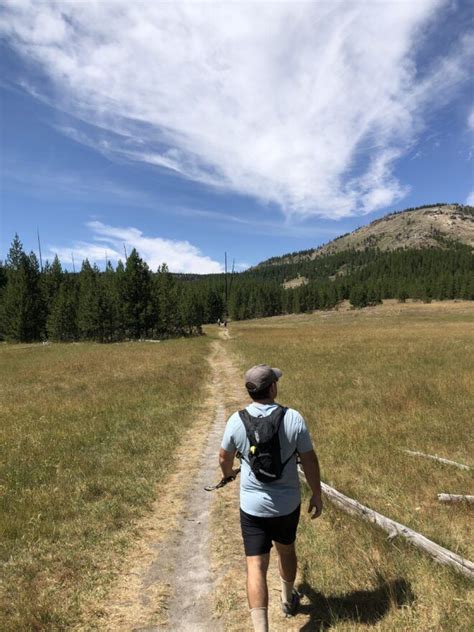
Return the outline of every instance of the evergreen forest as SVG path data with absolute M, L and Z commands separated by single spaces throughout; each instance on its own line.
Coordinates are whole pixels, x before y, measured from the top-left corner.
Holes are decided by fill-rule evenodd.
M 4 262 L 0 262 L 0 339 L 22 342 L 45 341 L 82 341 L 113 342 L 125 340 L 156 339 L 200 334 L 202 325 L 229 318 L 236 320 L 335 308 L 342 300 L 349 300 L 354 309 L 374 305 L 390 297 L 403 302 L 410 298 L 424 301 L 454 299 L 474 300 L 474 257 L 470 247 L 439 236 L 439 247 L 382 251 L 375 248 L 343 251 L 297 262 L 258 266 L 241 273 L 204 275 L 171 274 L 165 263 L 154 273 L 134 248 L 125 262 L 119 261 L 114 269 L 110 261 L 103 271 L 85 259 L 79 272 L 66 271 L 57 257 L 41 266 L 34 252 L 26 253 L 17 234 Z M 300 276 L 300 286 L 286 289 L 284 283 Z

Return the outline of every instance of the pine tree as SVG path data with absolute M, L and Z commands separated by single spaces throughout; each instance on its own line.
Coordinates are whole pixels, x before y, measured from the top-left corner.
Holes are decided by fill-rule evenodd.
M 292 290 L 293 299 L 292 301 L 291 308 L 291 312 L 294 313 L 300 313 L 301 309 L 299 288 L 295 288 L 297 289 Z
M 431 303 L 432 301 L 433 296 L 432 287 L 430 282 L 426 282 L 424 286 L 422 292 L 422 299 L 424 303 Z
M 334 284 L 331 283 L 325 286 L 325 309 L 333 309 L 337 305 L 338 299 L 337 292 Z
M 291 290 L 286 290 L 283 292 L 282 299 L 282 314 L 286 314 L 290 313 L 292 303 L 291 294 L 290 295 Z
M 53 301 L 47 323 L 48 336 L 53 340 L 65 342 L 69 342 L 77 340 L 79 335 L 77 319 L 78 305 L 78 289 L 76 279 L 71 275 L 66 272 L 59 289 Z
M 7 283 L 7 270 L 5 264 L 0 259 L 0 299 L 3 290 Z
M 474 300 L 474 274 L 466 274 L 463 278 L 460 285 L 460 297 L 465 300 Z
M 148 266 L 139 256 L 135 247 L 127 259 L 122 283 L 123 287 L 122 294 L 124 321 L 126 336 L 134 339 L 138 339 L 147 335 L 148 331 L 152 324 L 151 319 L 152 314 L 151 289 L 151 276 Z
M 309 290 L 307 285 L 302 285 L 298 288 L 299 296 L 299 303 L 300 303 L 299 307 L 301 312 L 306 312 L 311 311 L 311 307 L 310 300 Z
M 5 264 L 2 268 L 3 283 L 0 306 L 0 335 L 2 339 L 8 338 L 18 341 L 21 329 L 22 298 L 21 298 L 23 287 L 20 276 L 20 267 L 22 259 L 25 255 L 22 244 L 17 233 L 15 235 L 8 253 Z
M 313 283 L 308 285 L 308 290 L 309 296 L 308 300 L 309 304 L 311 310 L 316 310 L 320 309 L 320 296 L 317 285 Z
M 371 285 L 370 285 L 367 291 L 367 299 L 366 301 L 367 305 L 373 306 L 381 303 L 382 302 L 380 288 L 373 284 Z
M 101 289 L 98 282 L 99 271 L 96 266 L 92 267 L 87 258 L 83 262 L 79 276 L 79 290 L 77 320 L 79 335 L 81 339 L 90 340 L 102 340 L 101 303 Z
M 243 295 L 242 288 L 239 284 L 233 288 L 230 296 L 228 302 L 228 307 L 229 315 L 232 320 L 239 320 L 243 303 Z
M 117 323 L 116 340 L 122 340 L 126 338 L 125 329 L 124 298 L 124 284 L 125 268 L 123 263 L 120 259 L 117 264 L 113 279 L 113 292 L 116 297 L 117 305 Z
M 409 298 L 409 294 L 405 285 L 404 284 L 400 284 L 399 288 L 398 288 L 396 296 L 399 302 L 402 303 L 406 303 L 407 298 Z
M 20 267 L 24 253 L 23 245 L 22 244 L 17 233 L 16 232 L 8 253 L 6 261 L 6 268 L 10 270 L 16 271 L 20 269 Z
M 16 235 L 7 259 L 8 264 L 7 271 L 7 283 L 3 292 L 0 319 L 1 324 L 0 328 L 5 338 L 21 342 L 30 342 L 42 339 L 45 329 L 45 314 L 40 285 L 40 273 L 37 258 L 32 251 L 29 256 L 19 250 L 21 243 Z
M 319 290 L 320 302 L 320 309 L 325 310 L 329 308 L 329 299 L 327 291 L 327 286 L 322 284 Z
M 104 342 L 109 342 L 121 339 L 119 300 L 115 278 L 115 274 L 111 262 L 108 260 L 105 271 L 99 278 L 101 305 L 102 337 Z
M 175 280 L 170 273 L 166 264 L 163 264 L 158 270 L 154 278 L 153 293 L 154 312 L 156 313 L 155 328 L 157 337 L 163 338 L 182 333 L 182 320 L 179 311 L 179 301 L 178 292 Z
M 223 315 L 224 307 L 224 301 L 221 293 L 215 288 L 211 288 L 207 294 L 206 307 L 206 322 L 216 323 L 218 319 L 222 319 Z
M 354 285 L 351 290 L 349 299 L 352 306 L 356 308 L 361 308 L 367 306 L 367 289 L 362 285 Z
M 49 311 L 60 288 L 63 278 L 63 271 L 58 256 L 56 255 L 51 265 L 48 260 L 46 262 L 41 277 L 41 282 L 44 299 L 48 310 Z
M 183 322 L 189 335 L 202 333 L 202 324 L 204 319 L 205 311 L 204 304 L 201 298 L 198 294 L 195 289 L 187 287 L 183 294 L 180 303 Z
M 0 294 L 7 282 L 7 275 L 6 268 L 3 262 L 0 259 Z

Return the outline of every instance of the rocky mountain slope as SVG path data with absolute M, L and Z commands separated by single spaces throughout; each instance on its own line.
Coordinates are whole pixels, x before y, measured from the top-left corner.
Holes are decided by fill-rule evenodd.
M 413 248 L 444 247 L 446 240 L 454 240 L 470 246 L 474 248 L 474 207 L 455 204 L 435 204 L 390 214 L 356 230 L 351 233 L 341 236 L 318 248 L 284 255 L 280 257 L 274 257 L 263 262 L 258 266 L 267 265 L 275 265 L 313 260 L 322 255 L 337 253 L 346 250 L 363 250 L 368 247 L 388 251 L 404 248 Z

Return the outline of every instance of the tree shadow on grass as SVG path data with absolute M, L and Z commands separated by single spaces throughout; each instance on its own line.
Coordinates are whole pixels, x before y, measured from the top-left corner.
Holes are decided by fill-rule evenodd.
M 299 612 L 309 615 L 310 619 L 304 626 L 300 628 L 300 632 L 323 632 L 342 621 L 352 621 L 367 625 L 374 625 L 384 617 L 391 608 L 398 608 L 413 603 L 415 596 L 410 585 L 404 578 L 388 581 L 382 580 L 375 589 L 354 591 L 340 596 L 327 596 L 317 592 L 307 583 L 300 584 L 299 593 L 309 598 L 310 604 L 300 604 Z

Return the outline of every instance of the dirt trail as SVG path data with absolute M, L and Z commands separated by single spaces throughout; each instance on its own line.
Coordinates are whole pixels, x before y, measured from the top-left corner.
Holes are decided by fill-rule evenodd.
M 252 632 L 253 628 L 248 610 L 246 591 L 246 567 L 239 521 L 239 484 L 227 486 L 215 493 L 216 502 L 213 503 L 210 527 L 213 541 L 212 554 L 212 566 L 215 580 L 215 607 L 226 632 Z M 280 607 L 281 587 L 276 555 L 273 549 L 267 578 L 269 593 L 269 619 L 271 632 L 295 632 L 306 628 L 308 616 L 302 613 L 290 620 L 283 617 Z M 248 404 L 248 395 L 242 383 L 242 373 L 237 367 L 229 350 L 229 342 L 233 337 L 227 329 L 219 332 L 223 341 L 222 352 L 226 359 L 225 371 L 226 401 L 226 415 Z M 214 630 L 211 623 L 210 632 Z
M 176 554 L 174 558 L 175 570 L 172 582 L 174 596 L 169 605 L 169 629 L 186 632 L 209 630 L 211 621 L 213 584 L 210 569 L 210 508 L 212 500 L 211 493 L 204 491 L 204 487 L 216 479 L 216 457 L 219 447 L 225 422 L 224 407 L 218 395 L 218 401 L 213 423 L 209 433 L 202 457 L 199 472 L 194 478 L 189 490 L 184 517 L 184 524 L 179 540 L 175 545 Z M 222 627 L 214 620 L 211 629 L 218 631 Z M 213 382 L 217 387 L 220 381 L 214 378 Z
M 124 562 L 120 580 L 112 591 L 109 603 L 104 609 L 99 629 L 142 632 L 162 631 L 182 632 L 219 631 L 224 629 L 218 620 L 212 618 L 213 600 L 213 580 L 210 561 L 211 507 L 217 495 L 204 491 L 204 486 L 218 480 L 220 475 L 217 465 L 217 455 L 226 419 L 226 409 L 229 404 L 228 394 L 236 388 L 232 380 L 236 373 L 224 346 L 230 334 L 224 329 L 220 334 L 220 340 L 213 341 L 210 355 L 211 377 L 207 399 L 204 403 L 200 417 L 186 435 L 178 451 L 175 470 L 167 482 L 165 489 L 161 489 L 152 513 L 139 525 L 140 539 Z
M 218 340 L 213 341 L 210 355 L 211 377 L 207 396 L 198 419 L 187 432 L 177 453 L 175 469 L 159 492 L 152 513 L 138 525 L 139 539 L 124 560 L 119 580 L 111 592 L 108 604 L 101 608 L 100 630 L 127 632 L 214 632 L 251 630 L 245 591 L 245 562 L 240 534 L 238 511 L 238 483 L 213 493 L 204 491 L 204 486 L 220 479 L 220 471 L 217 465 L 217 455 L 227 416 L 247 402 L 239 371 L 233 362 L 227 347 L 232 338 L 228 329 L 221 329 Z M 278 622 L 279 580 L 274 559 L 268 577 L 271 596 L 270 618 Z M 271 628 L 288 631 L 296 628 L 279 621 L 284 627 Z

